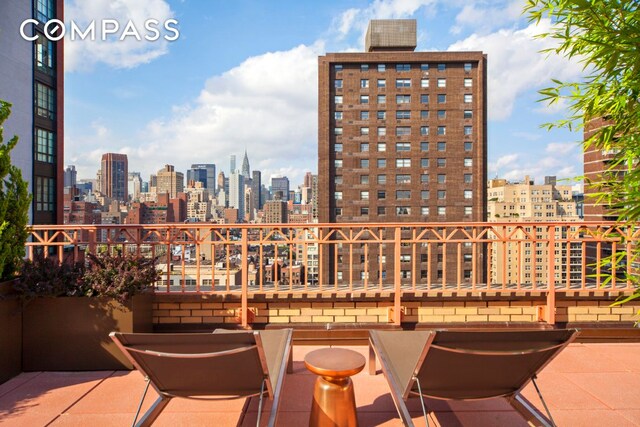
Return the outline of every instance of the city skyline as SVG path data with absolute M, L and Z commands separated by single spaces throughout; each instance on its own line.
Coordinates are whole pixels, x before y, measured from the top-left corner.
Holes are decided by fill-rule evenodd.
M 581 67 L 538 54 L 549 42 L 532 38 L 540 29 L 530 24 L 519 14 L 524 2 L 447 3 L 432 1 L 325 2 L 318 4 L 240 2 L 202 6 L 187 2 L 154 0 L 145 2 L 122 1 L 117 11 L 110 10 L 106 1 L 93 2 L 90 10 L 81 2 L 67 1 L 66 19 L 97 19 L 110 12 L 119 20 L 134 14 L 159 18 L 174 17 L 179 20 L 181 37 L 177 42 L 141 43 L 128 47 L 107 45 L 91 51 L 79 40 L 67 42 L 67 82 L 65 165 L 75 164 L 80 178 L 92 178 L 91 168 L 103 152 L 127 153 L 133 168 L 146 176 L 161 164 L 173 163 L 177 170 L 186 171 L 191 163 L 202 161 L 224 166 L 232 153 L 240 157 L 246 148 L 252 156 L 252 168 L 263 172 L 263 182 L 269 182 L 272 176 L 286 176 L 299 183 L 307 170 L 317 173 L 317 57 L 328 52 L 361 51 L 364 31 L 369 18 L 417 18 L 419 31 L 417 51 L 450 50 L 482 50 L 488 54 L 488 175 L 513 179 L 526 173 L 539 180 L 546 175 L 557 175 L 559 179 L 582 174 L 581 135 L 558 131 L 550 133 L 538 126 L 560 116 L 562 108 L 550 109 L 536 103 L 537 90 L 547 85 L 551 77 L 568 78 L 578 75 Z M 229 33 L 235 34 L 233 43 L 227 43 Z M 243 24 L 241 34 L 231 29 Z

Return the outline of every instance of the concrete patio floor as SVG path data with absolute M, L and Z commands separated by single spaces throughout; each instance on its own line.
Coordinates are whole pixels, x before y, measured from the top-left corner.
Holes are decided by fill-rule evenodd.
M 558 426 L 640 426 L 640 343 L 577 344 L 569 345 L 540 375 L 538 383 Z M 101 371 L 97 372 L 39 372 L 23 373 L 0 386 L 0 425 L 21 426 L 119 426 L 130 425 L 144 386 L 144 378 L 136 371 Z M 214 401 L 173 399 L 153 426 L 255 426 L 257 411 L 257 398 Z M 427 401 L 434 412 L 430 413 L 430 426 L 526 426 L 525 421 L 502 398 L 475 402 L 457 402 Z M 305 369 L 303 361 L 305 354 L 320 347 L 306 346 L 293 346 L 294 372 L 286 377 L 278 426 L 307 426 L 315 376 Z M 383 375 L 370 376 L 366 368 L 353 378 L 360 426 L 401 426 Z M 409 408 L 417 426 L 424 426 L 419 400 L 410 398 Z M 523 395 L 538 407 L 543 408 L 533 388 L 530 384 Z M 157 396 L 151 389 L 143 406 L 144 412 Z M 367 347 L 350 347 L 367 357 Z

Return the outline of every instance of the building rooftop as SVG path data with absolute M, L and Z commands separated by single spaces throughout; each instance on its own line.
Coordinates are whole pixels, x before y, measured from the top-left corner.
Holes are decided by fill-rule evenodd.
M 640 426 L 640 395 L 637 391 L 640 383 L 640 343 L 574 343 L 567 348 L 541 372 L 538 383 L 558 426 Z M 23 373 L 0 386 L 0 425 L 23 426 L 45 425 L 60 426 L 119 426 L 131 423 L 145 384 L 142 375 L 134 371 L 100 371 L 96 372 L 37 372 Z M 156 421 L 155 426 L 243 426 L 256 425 L 257 399 L 246 399 L 207 401 L 174 399 Z M 526 426 L 525 421 L 502 398 L 473 402 L 427 401 L 427 405 L 435 410 L 430 416 L 430 426 Z M 374 377 L 365 370 L 353 377 L 360 426 L 397 426 L 401 424 L 394 407 L 386 381 L 380 371 Z M 283 426 L 307 425 L 315 376 L 306 370 L 303 361 L 305 354 L 319 347 L 294 345 L 294 372 L 286 377 L 278 425 Z M 409 407 L 417 426 L 424 425 L 419 400 L 411 398 Z M 524 391 L 524 396 L 538 408 L 543 409 L 531 383 Z M 157 397 L 150 391 L 142 409 L 142 414 Z M 367 356 L 367 347 L 349 347 Z

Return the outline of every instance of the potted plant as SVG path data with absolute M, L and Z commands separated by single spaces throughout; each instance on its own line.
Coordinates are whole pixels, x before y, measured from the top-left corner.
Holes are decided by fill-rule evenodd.
M 28 214 L 31 198 L 28 191 L 28 184 L 23 179 L 20 169 L 11 164 L 10 152 L 18 144 L 18 137 L 14 136 L 5 144 L 3 134 L 3 123 L 9 118 L 11 105 L 0 99 L 0 325 L 0 373 L 0 384 L 21 372 L 21 313 L 19 309 L 19 302 L 13 295 L 12 283 L 20 266 L 25 253 L 25 244 L 29 234 L 27 227 L 28 221 Z
M 98 255 L 88 254 L 88 264 L 60 263 L 54 258 L 38 256 L 24 264 L 21 279 L 15 287 L 24 298 L 23 327 L 23 371 L 56 370 L 101 370 L 131 368 L 130 364 L 108 337 L 110 331 L 137 332 L 152 332 L 152 289 L 159 276 L 154 260 L 132 254 L 104 252 Z

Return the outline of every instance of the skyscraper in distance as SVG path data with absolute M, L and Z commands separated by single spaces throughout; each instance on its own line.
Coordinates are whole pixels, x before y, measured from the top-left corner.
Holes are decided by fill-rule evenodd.
M 245 181 L 251 179 L 250 167 L 249 163 L 248 156 L 246 149 L 245 150 L 242 165 L 241 173 L 245 177 Z
M 273 177 L 271 181 L 271 192 L 274 198 L 280 193 L 281 200 L 285 201 L 289 201 L 290 183 L 288 177 Z
M 216 182 L 216 168 L 215 164 L 192 164 L 190 169 L 187 172 L 187 182 L 192 181 L 202 182 L 205 188 L 209 189 L 209 194 L 213 196 L 215 194 Z
M 126 202 L 128 199 L 128 160 L 126 154 L 112 153 L 106 153 L 102 155 L 100 179 L 101 183 L 100 187 L 103 194 L 111 199 Z

